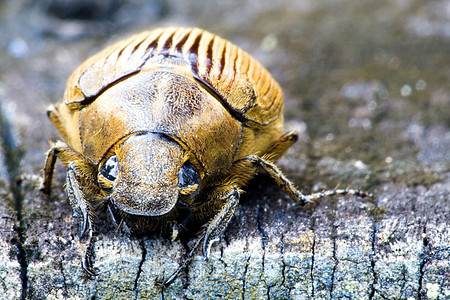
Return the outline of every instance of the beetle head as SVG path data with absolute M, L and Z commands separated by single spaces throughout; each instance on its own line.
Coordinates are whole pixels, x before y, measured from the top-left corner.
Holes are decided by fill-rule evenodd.
M 153 133 L 131 134 L 117 149 L 115 155 L 108 157 L 100 167 L 98 176 L 100 186 L 111 192 L 109 199 L 116 208 L 128 214 L 146 216 L 158 216 L 163 215 L 171 211 L 177 202 L 180 195 L 195 195 L 199 188 L 200 182 L 200 176 L 196 168 L 186 160 L 185 151 L 177 142 L 161 134 Z

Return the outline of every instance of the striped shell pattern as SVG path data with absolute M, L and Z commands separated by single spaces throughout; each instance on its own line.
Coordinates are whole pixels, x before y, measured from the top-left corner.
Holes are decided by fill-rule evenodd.
M 65 97 L 65 103 L 71 109 L 79 109 L 93 102 L 95 98 L 107 89 L 113 84 L 139 72 L 150 58 L 160 55 L 173 56 L 182 59 L 190 65 L 192 74 L 196 80 L 208 88 L 214 95 L 235 118 L 247 126 L 255 127 L 267 125 L 277 119 L 282 111 L 282 92 L 277 83 L 263 66 L 247 53 L 231 43 L 217 36 L 197 28 L 181 28 L 173 27 L 144 32 L 130 37 L 107 48 L 89 59 L 75 70 L 68 82 Z

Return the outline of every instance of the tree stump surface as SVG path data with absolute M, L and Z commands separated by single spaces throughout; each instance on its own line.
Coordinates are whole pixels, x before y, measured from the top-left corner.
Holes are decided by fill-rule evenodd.
M 252 10 L 252 1 L 243 1 L 243 9 L 213 1 L 200 9 L 193 3 L 180 8 L 170 1 L 165 4 L 172 14 L 160 13 L 153 24 L 145 21 L 144 3 L 128 6 L 136 16 L 136 20 L 108 21 L 102 17 L 90 21 L 54 15 L 52 0 L 31 6 L 29 1 L 8 0 L 0 14 L 0 27 L 5 29 L 0 36 L 0 129 L 0 299 L 349 299 L 450 299 L 450 150 L 448 70 L 448 38 L 437 33 L 422 35 L 415 22 L 417 16 L 435 21 L 435 29 L 446 24 L 439 13 L 445 1 L 434 1 L 432 6 L 413 5 L 408 10 L 393 0 L 384 5 L 368 5 L 349 0 L 348 9 L 325 2 L 310 7 L 288 6 L 293 1 L 283 0 L 284 6 Z M 99 274 L 90 279 L 80 267 L 86 239 L 78 239 L 78 224 L 72 216 L 64 190 L 65 170 L 59 162 L 55 173 L 51 197 L 38 192 L 48 140 L 57 141 L 58 135 L 45 114 L 46 107 L 62 96 L 66 80 L 75 67 L 90 55 L 132 32 L 181 22 L 204 27 L 225 37 L 252 53 L 275 75 L 285 92 L 286 127 L 300 131 L 300 139 L 277 163 L 304 193 L 339 187 L 361 188 L 374 193 L 374 198 L 342 197 L 323 198 L 303 207 L 296 205 L 262 170 L 245 190 L 239 207 L 222 240 L 214 244 L 208 262 L 198 252 L 169 288 L 162 288 L 156 284 L 176 270 L 187 253 L 187 247 L 180 242 L 153 236 L 139 238 L 124 236 L 107 220 L 95 245 L 95 265 Z M 230 18 L 240 16 L 241 23 L 232 24 L 205 14 L 215 6 Z M 370 9 L 371 14 L 386 17 L 369 21 L 356 12 Z M 197 24 L 190 21 L 201 10 Z M 101 13 L 104 6 L 95 4 Z

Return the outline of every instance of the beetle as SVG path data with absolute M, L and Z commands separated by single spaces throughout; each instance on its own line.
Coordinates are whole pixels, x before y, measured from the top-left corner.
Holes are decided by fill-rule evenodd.
M 204 256 L 208 257 L 211 246 L 225 230 L 237 207 L 242 190 L 259 169 L 263 169 L 300 206 L 324 196 L 352 194 L 362 197 L 371 197 L 369 193 L 351 189 L 335 189 L 307 195 L 302 194 L 274 163 L 298 138 L 297 131 L 285 131 L 283 124 L 283 96 L 280 86 L 263 66 L 248 54 L 230 42 L 201 29 L 172 27 L 157 29 L 132 36 L 109 47 L 87 60 L 77 68 L 68 80 L 63 100 L 48 108 L 48 116 L 64 140 L 54 143 L 47 154 L 42 185 L 43 193 L 50 193 L 52 176 L 57 157 L 67 166 L 66 191 L 74 215 L 79 221 L 80 237 L 87 233 L 88 239 L 82 265 L 88 274 L 95 275 L 92 256 L 95 239 L 95 225 L 94 208 L 97 203 L 104 203 L 116 223 L 133 232 L 140 230 L 153 230 L 159 227 L 180 229 L 187 228 L 190 223 L 203 223 L 205 230 L 198 236 L 185 262 L 164 284 L 170 284 L 197 248 L 201 248 Z

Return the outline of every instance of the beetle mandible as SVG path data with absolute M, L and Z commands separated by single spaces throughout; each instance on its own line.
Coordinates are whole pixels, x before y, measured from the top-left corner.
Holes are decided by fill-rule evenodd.
M 63 141 L 56 142 L 48 152 L 44 168 L 43 191 L 48 194 L 57 157 L 67 166 L 66 190 L 73 213 L 80 221 L 80 235 L 89 234 L 82 266 L 90 274 L 96 274 L 93 267 L 94 221 L 93 207 L 95 203 L 105 203 L 115 221 L 132 230 L 152 230 L 159 226 L 182 228 L 189 222 L 206 223 L 205 229 L 198 237 L 184 264 L 164 283 L 169 284 L 200 246 L 206 258 L 213 242 L 220 238 L 235 212 L 242 189 L 260 168 L 266 171 L 275 182 L 300 206 L 324 196 L 352 194 L 363 197 L 371 195 L 359 190 L 337 189 L 306 195 L 299 192 L 274 163 L 298 138 L 297 131 L 284 131 L 282 92 L 278 84 L 264 67 L 247 53 L 228 41 L 198 28 L 180 28 L 174 27 L 143 32 L 111 46 L 90 58 L 77 68 L 68 80 L 64 98 L 48 109 L 48 116 L 62 136 Z

